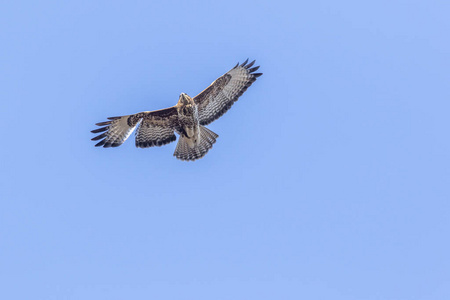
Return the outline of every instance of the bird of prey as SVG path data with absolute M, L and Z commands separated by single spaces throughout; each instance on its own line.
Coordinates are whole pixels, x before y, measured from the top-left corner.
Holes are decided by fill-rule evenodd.
M 100 140 L 95 146 L 112 147 L 121 146 L 137 126 L 138 128 L 136 134 L 136 147 L 143 148 L 165 145 L 176 140 L 175 131 L 180 137 L 173 155 L 180 160 L 191 161 L 201 158 L 210 150 L 219 136 L 204 126 L 209 124 L 223 115 L 262 73 L 255 73 L 260 66 L 253 67 L 255 61 L 248 63 L 248 58 L 244 63 L 239 64 L 217 79 L 208 87 L 196 96 L 192 98 L 185 93 L 181 93 L 177 105 L 165 109 L 141 112 L 136 114 L 117 117 L 110 117 L 108 121 L 95 124 L 102 127 L 90 132 L 101 134 L 91 139 L 95 141 Z

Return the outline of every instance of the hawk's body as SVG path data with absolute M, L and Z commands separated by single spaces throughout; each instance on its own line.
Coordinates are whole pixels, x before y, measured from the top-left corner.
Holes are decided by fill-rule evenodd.
M 246 60 L 242 65 L 237 65 L 227 73 L 220 77 L 196 97 L 192 98 L 182 92 L 177 105 L 162 110 L 143 112 L 132 115 L 108 118 L 110 121 L 95 124 L 104 127 L 91 131 L 95 133 L 104 132 L 91 140 L 102 140 L 94 146 L 113 147 L 120 146 L 129 136 L 139 124 L 136 135 L 136 146 L 142 148 L 164 145 L 176 140 L 175 132 L 179 134 L 180 138 L 174 153 L 177 158 L 183 160 L 195 160 L 204 156 L 215 142 L 218 135 L 203 126 L 209 124 L 224 114 L 242 94 L 262 73 L 253 73 L 260 67 L 253 67 L 254 61 L 248 64 Z

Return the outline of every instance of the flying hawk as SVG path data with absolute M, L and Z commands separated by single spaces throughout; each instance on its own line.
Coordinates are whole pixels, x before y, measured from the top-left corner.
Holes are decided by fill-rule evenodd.
M 193 98 L 184 93 L 179 96 L 178 102 L 175 106 L 161 110 L 141 112 L 136 114 L 117 117 L 110 117 L 108 121 L 95 124 L 102 127 L 91 132 L 101 134 L 91 139 L 95 141 L 100 140 L 95 146 L 112 147 L 121 146 L 137 126 L 136 139 L 136 147 L 143 148 L 165 145 L 176 140 L 175 132 L 181 135 L 173 155 L 180 160 L 192 161 L 203 157 L 212 147 L 219 135 L 204 127 L 223 115 L 262 73 L 253 73 L 258 70 L 260 66 L 252 67 L 256 61 L 248 63 L 248 58 L 244 63 L 239 64 L 213 82 L 209 87 Z

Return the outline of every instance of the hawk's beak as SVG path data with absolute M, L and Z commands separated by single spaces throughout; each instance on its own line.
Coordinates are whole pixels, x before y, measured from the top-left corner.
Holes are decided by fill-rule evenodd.
M 186 96 L 188 96 L 184 93 L 181 93 L 180 96 L 180 98 L 183 104 L 187 104 L 188 102 L 188 100 Z

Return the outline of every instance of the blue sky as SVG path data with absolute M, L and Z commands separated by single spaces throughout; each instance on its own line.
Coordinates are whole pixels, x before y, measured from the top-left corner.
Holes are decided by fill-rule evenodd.
M 1 299 L 216 299 L 428 299 L 450 299 L 450 150 L 449 133 L 450 5 L 448 1 L 327 1 L 184 1 L 12 1 L 0 3 L 0 123 L 2 130 L 0 181 L 0 294 Z M 135 149 L 133 135 L 122 147 L 110 149 L 95 148 L 90 130 L 107 117 L 174 106 L 181 91 L 193 96 L 240 61 L 255 58 L 264 73 L 226 114 L 208 127 L 221 136 L 206 157 L 193 163 L 180 162 L 172 156 L 176 143 L 152 149 Z

